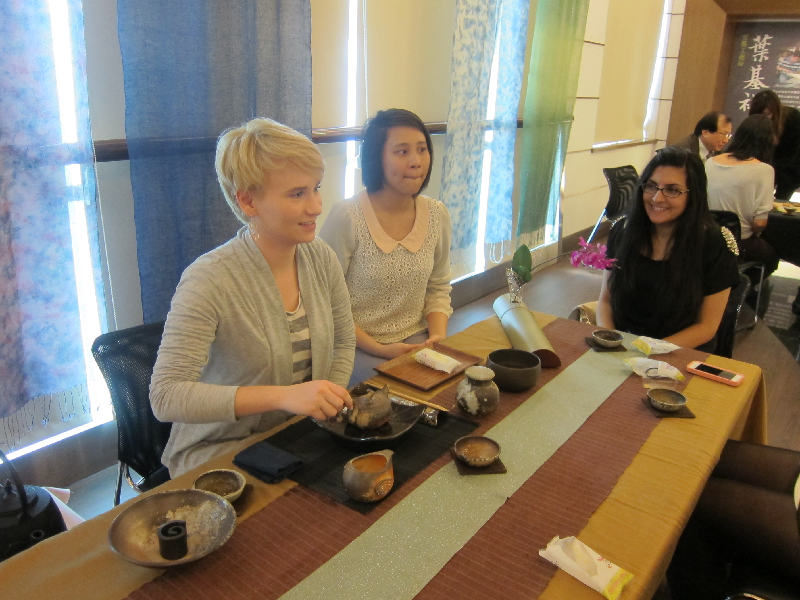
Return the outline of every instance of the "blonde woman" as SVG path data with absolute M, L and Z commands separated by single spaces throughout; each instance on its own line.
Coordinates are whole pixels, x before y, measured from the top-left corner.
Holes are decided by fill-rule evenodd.
M 320 153 L 312 142 L 294 130 L 268 119 L 259 118 L 227 131 L 218 140 L 216 159 L 217 176 L 228 204 L 245 226 L 228 242 L 199 258 L 185 270 L 172 301 L 151 384 L 151 401 L 157 418 L 175 423 L 162 460 L 174 477 L 239 444 L 242 439 L 280 424 L 293 415 L 305 415 L 324 420 L 352 403 L 345 387 L 352 372 L 355 336 L 347 289 L 336 256 L 326 244 L 316 238 L 316 221 L 322 210 L 319 187 L 325 169 Z

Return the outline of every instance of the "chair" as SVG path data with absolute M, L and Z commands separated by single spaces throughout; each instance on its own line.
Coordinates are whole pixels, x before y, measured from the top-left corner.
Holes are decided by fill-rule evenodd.
M 740 272 L 740 283 L 731 290 L 722 319 L 717 331 L 717 345 L 714 354 L 731 359 L 733 350 L 735 334 L 737 330 L 737 324 L 741 309 L 751 285 L 750 278 Z
M 739 218 L 736 212 L 720 210 L 710 210 L 710 212 L 718 224 L 730 230 L 739 245 L 741 241 L 741 226 Z M 753 322 L 738 329 L 752 329 L 758 321 L 758 317 L 765 270 L 765 264 L 760 261 L 747 261 L 745 262 L 740 262 L 738 266 L 740 272 L 755 268 L 760 270 L 759 284 L 756 296 L 755 316 Z
M 603 172 L 607 180 L 609 188 L 609 200 L 588 238 L 587 242 L 591 243 L 601 223 L 604 219 L 615 222 L 625 214 L 634 194 L 639 178 L 637 171 L 632 165 L 613 168 L 604 168 Z
M 138 492 L 146 491 L 170 479 L 168 471 L 161 463 L 161 455 L 169 438 L 172 424 L 159 422 L 153 414 L 149 399 L 149 388 L 153 370 L 164 329 L 164 321 L 116 331 L 99 336 L 92 345 L 92 353 L 108 385 L 118 428 L 118 472 L 114 502 L 115 506 L 119 504 L 123 474 L 131 487 Z M 130 474 L 131 468 L 142 477 L 139 481 L 134 481 Z

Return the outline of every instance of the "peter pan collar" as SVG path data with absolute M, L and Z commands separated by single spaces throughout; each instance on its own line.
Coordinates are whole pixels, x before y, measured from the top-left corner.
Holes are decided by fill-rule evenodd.
M 404 239 L 399 241 L 392 238 L 384 231 L 379 222 L 369 199 L 368 193 L 364 190 L 358 196 L 357 200 L 362 210 L 370 235 L 380 250 L 386 254 L 390 253 L 400 244 L 410 252 L 415 253 L 420 250 L 428 234 L 429 214 L 429 208 L 426 196 L 419 195 L 415 200 L 416 208 L 415 221 L 411 231 Z

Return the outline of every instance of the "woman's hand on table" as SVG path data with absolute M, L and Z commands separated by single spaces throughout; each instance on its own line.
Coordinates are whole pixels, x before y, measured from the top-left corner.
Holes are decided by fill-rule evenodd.
M 326 380 L 316 380 L 288 386 L 245 386 L 237 388 L 234 409 L 236 418 L 259 414 L 275 410 L 283 410 L 297 415 L 308 416 L 320 420 L 335 416 L 346 406 L 352 408 L 352 399 L 345 388 Z
M 340 412 L 344 406 L 352 408 L 352 400 L 347 390 L 331 382 L 324 380 L 318 380 L 284 387 L 285 393 L 282 409 L 294 414 L 308 416 L 319 420 L 323 420 L 334 416 Z

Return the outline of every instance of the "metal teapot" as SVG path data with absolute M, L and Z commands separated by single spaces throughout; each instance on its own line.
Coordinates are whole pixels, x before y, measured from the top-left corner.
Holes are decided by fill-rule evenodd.
M 60 511 L 49 492 L 39 486 L 24 486 L 15 468 L 1 450 L 0 457 L 6 465 L 11 477 L 0 488 L 0 562 L 34 545 L 40 541 L 66 530 L 66 526 Z

